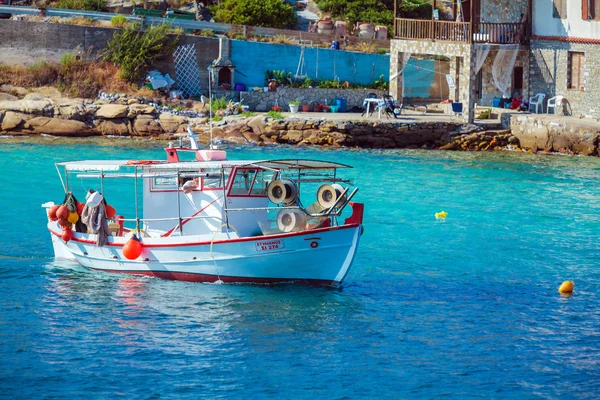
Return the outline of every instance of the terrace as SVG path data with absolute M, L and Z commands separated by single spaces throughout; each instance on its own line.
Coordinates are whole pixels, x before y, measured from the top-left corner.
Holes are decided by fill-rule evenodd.
M 431 19 L 395 18 L 394 25 L 394 38 L 399 39 L 469 43 L 510 44 L 528 44 L 530 26 L 531 4 L 531 0 L 524 1 L 504 0 L 431 0 Z M 396 2 L 396 11 L 398 6 Z
M 421 20 L 400 18 L 396 18 L 395 23 L 395 39 L 424 40 L 475 43 L 506 44 L 526 44 L 528 40 L 528 24 L 519 22 L 512 23 L 466 22 L 461 22 L 430 20 Z

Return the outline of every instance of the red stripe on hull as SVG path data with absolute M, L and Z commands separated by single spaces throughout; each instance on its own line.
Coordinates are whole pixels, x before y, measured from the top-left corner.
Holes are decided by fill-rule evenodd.
M 243 277 L 221 276 L 179 272 L 153 271 L 130 271 L 108 270 L 103 269 L 89 268 L 93 270 L 110 273 L 146 276 L 170 280 L 205 283 L 214 283 L 219 280 L 225 283 L 243 283 L 266 284 L 290 283 L 303 285 L 326 286 L 336 286 L 340 282 L 315 279 L 294 279 L 272 278 L 251 278 Z
M 357 227 L 361 224 L 355 223 L 351 224 L 332 227 L 319 228 L 308 231 L 294 232 L 270 235 L 250 237 L 246 237 L 224 240 L 218 240 L 211 242 L 176 243 L 166 244 L 148 244 L 144 243 L 144 247 L 150 248 L 171 247 L 180 247 L 191 246 L 224 244 L 253 241 L 260 241 L 270 239 L 286 238 L 305 235 L 313 235 L 318 233 L 353 228 Z M 91 244 L 95 244 L 95 241 L 77 238 L 73 238 L 71 241 L 80 243 Z M 119 243 L 109 242 L 105 244 L 108 246 L 123 247 L 124 244 Z M 61 238 L 61 234 L 48 228 L 51 234 Z

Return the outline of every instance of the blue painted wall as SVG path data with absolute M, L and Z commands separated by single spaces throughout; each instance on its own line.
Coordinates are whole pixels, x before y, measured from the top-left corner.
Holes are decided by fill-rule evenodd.
M 366 54 L 362 53 L 318 48 L 306 48 L 304 57 L 308 76 L 314 79 L 318 75 L 318 79 L 333 79 L 337 76 L 340 81 L 347 81 L 362 84 L 371 84 L 382 74 L 387 81 L 389 74 L 389 55 Z M 297 46 L 231 40 L 231 58 L 236 68 L 236 83 L 244 83 L 248 87 L 264 87 L 265 70 L 286 70 L 295 75 L 300 57 L 301 48 Z
M 360 84 L 371 84 L 383 74 L 385 81 L 389 80 L 389 55 L 368 54 L 318 48 L 306 48 L 304 57 L 307 75 L 312 78 L 327 79 L 333 79 L 337 77 L 340 81 L 347 81 Z M 231 59 L 236 68 L 235 83 L 243 83 L 248 87 L 265 87 L 265 70 L 286 70 L 295 75 L 299 63 L 301 50 L 299 46 L 232 40 L 231 45 Z M 417 60 L 411 59 L 405 71 L 405 96 L 429 98 L 429 90 L 435 77 L 433 60 Z

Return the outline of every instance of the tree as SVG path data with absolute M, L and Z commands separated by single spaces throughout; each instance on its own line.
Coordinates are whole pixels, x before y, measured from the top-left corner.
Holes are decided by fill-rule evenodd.
M 222 23 L 236 24 L 243 25 L 265 27 L 281 28 L 293 26 L 296 22 L 296 17 L 292 6 L 286 3 L 282 0 L 225 0 L 211 7 L 215 21 Z
M 316 0 L 320 9 L 330 14 L 335 19 L 346 20 L 352 26 L 358 22 L 386 25 L 390 30 L 393 25 L 393 20 L 394 0 Z M 431 4 L 431 0 L 398 0 L 398 17 L 405 18 L 431 19 L 432 13 Z
M 171 29 L 171 25 L 167 24 L 152 26 L 146 31 L 141 31 L 138 24 L 132 24 L 114 35 L 112 40 L 108 42 L 106 51 L 103 58 L 107 61 L 111 61 L 120 67 L 120 74 L 122 78 L 134 82 L 142 78 L 153 61 L 166 55 L 174 49 L 178 41 L 179 37 L 169 37 L 169 33 Z

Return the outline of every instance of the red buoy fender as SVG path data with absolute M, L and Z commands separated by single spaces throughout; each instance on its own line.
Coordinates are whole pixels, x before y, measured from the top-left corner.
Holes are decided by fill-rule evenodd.
M 143 245 L 134 234 L 123 246 L 123 254 L 126 258 L 130 260 L 134 260 L 138 258 L 141 254 L 143 249 Z
M 48 218 L 52 221 L 57 221 L 58 219 L 57 215 L 56 217 L 57 210 L 58 210 L 60 206 L 59 205 L 55 205 L 49 209 L 48 216 Z
M 73 233 L 71 229 L 69 228 L 64 228 L 61 235 L 62 240 L 66 242 L 64 243 L 68 243 L 72 238 L 73 240 Z
M 81 215 L 85 206 L 85 204 L 81 202 L 78 202 L 77 205 L 77 212 L 80 216 Z
M 56 212 L 56 216 L 58 220 L 65 220 L 67 219 L 69 215 L 69 211 L 67 207 L 63 205 L 60 205 Z
M 116 214 L 116 211 L 114 207 L 110 205 L 106 205 L 106 216 L 108 219 L 112 219 L 115 218 Z

